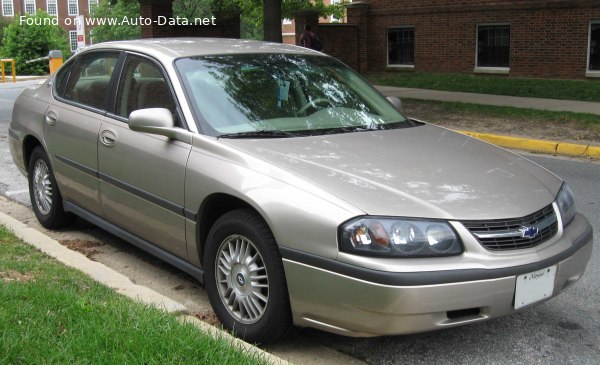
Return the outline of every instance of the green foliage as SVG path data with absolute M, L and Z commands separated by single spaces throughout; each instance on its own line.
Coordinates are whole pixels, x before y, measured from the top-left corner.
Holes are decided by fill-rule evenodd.
M 4 30 L 1 54 L 3 58 L 15 58 L 17 73 L 23 75 L 42 75 L 49 72 L 49 63 L 47 60 L 34 62 L 28 64 L 24 61 L 35 59 L 41 57 L 48 56 L 50 50 L 61 50 L 65 59 L 70 55 L 70 49 L 66 32 L 59 26 L 51 23 L 54 18 L 39 9 L 35 15 L 25 15 L 24 21 L 21 23 L 18 17 L 9 25 Z M 28 19 L 30 23 L 27 24 Z
M 140 6 L 138 1 L 130 0 L 119 0 L 114 2 L 108 1 L 101 1 L 97 7 L 93 11 L 92 16 L 97 19 L 97 25 L 93 32 L 94 43 L 116 40 L 138 39 L 141 35 L 141 26 L 136 21 L 140 16 Z M 131 19 L 131 24 L 121 24 L 124 18 Z
M 173 14 L 175 17 L 179 17 L 188 19 L 210 17 L 212 14 L 211 8 L 212 0 L 175 0 L 173 3 Z
M 2 49 L 3 41 L 3 36 L 5 28 L 7 28 L 10 24 L 11 22 L 7 19 L 9 18 L 1 17 L 0 18 L 0 50 Z

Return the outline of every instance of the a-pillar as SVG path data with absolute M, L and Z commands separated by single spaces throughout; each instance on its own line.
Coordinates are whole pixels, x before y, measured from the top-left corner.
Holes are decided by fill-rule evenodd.
M 140 15 L 145 19 L 151 19 L 153 24 L 147 25 L 141 25 L 141 38 L 160 38 L 173 36 L 173 26 L 167 24 L 165 25 L 159 25 L 155 23 L 158 19 L 158 16 L 163 16 L 167 19 L 171 19 L 173 16 L 172 5 L 174 0 L 162 0 L 156 1 L 140 0 Z
M 368 36 L 369 32 L 368 27 L 368 14 L 370 5 L 369 1 L 354 1 L 356 2 L 349 3 L 345 5 L 347 9 L 347 23 L 357 25 L 358 27 L 358 60 L 357 71 L 364 73 L 368 71 Z
M 308 9 L 310 10 L 304 10 L 298 11 L 293 14 L 294 18 L 295 28 L 295 37 L 296 45 L 300 45 L 300 37 L 304 30 L 306 25 L 310 25 L 312 31 L 319 35 L 319 28 L 318 30 L 319 23 L 319 16 L 320 12 L 317 10 Z

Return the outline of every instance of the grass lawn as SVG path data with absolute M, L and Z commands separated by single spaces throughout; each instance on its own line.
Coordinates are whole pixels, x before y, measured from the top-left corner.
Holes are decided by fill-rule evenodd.
M 507 77 L 419 72 L 400 72 L 398 73 L 374 74 L 366 75 L 367 79 L 375 85 L 381 85 L 451 91 L 456 91 L 500 95 L 546 98 L 555 99 L 589 101 L 600 102 L 600 80 L 565 80 L 543 79 L 530 79 Z
M 425 104 L 438 106 L 449 112 L 453 112 L 457 113 L 462 112 L 474 113 L 496 117 L 502 117 L 522 119 L 550 121 L 558 123 L 571 122 L 580 122 L 585 126 L 596 129 L 600 127 L 600 116 L 594 114 L 567 112 L 561 112 L 542 110 L 501 106 L 486 105 L 469 103 L 423 100 L 403 98 L 402 101 L 414 104 Z
M 259 364 L 265 361 L 242 352 L 224 340 L 216 340 L 206 335 L 192 325 L 179 322 L 175 316 L 133 301 L 116 293 L 81 273 L 65 266 L 21 241 L 0 225 L 0 364 Z

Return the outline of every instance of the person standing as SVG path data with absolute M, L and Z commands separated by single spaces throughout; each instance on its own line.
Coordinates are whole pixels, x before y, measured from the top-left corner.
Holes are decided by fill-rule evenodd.
M 317 34 L 311 30 L 311 25 L 307 24 L 304 31 L 300 37 L 300 45 L 304 47 L 319 51 L 323 50 L 322 49 L 322 44 Z

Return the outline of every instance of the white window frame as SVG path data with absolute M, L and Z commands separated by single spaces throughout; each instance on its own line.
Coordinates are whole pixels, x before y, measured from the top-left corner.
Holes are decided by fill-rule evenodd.
M 67 1 L 67 5 L 68 15 L 71 16 L 78 16 L 79 14 L 79 5 L 78 0 L 69 0 Z M 74 14 L 72 11 L 73 7 L 75 7 L 76 11 Z
M 37 10 L 36 1 L 34 0 L 24 0 L 24 5 L 25 9 L 24 13 L 32 15 L 35 15 Z M 29 8 L 32 10 L 28 11 L 28 9 Z M 32 8 L 30 7 L 33 6 Z
M 99 0 L 88 0 L 88 15 L 92 14 L 92 10 L 93 8 L 98 6 L 99 4 Z
M 396 26 L 391 26 L 386 29 L 385 38 L 386 36 L 386 64 L 387 68 L 393 69 L 397 69 L 414 70 L 416 65 L 402 64 L 389 64 L 389 56 L 388 52 L 389 48 L 389 33 L 390 29 L 411 28 L 413 29 L 414 38 L 413 39 L 415 42 L 416 38 L 416 29 L 415 25 L 400 25 Z M 416 45 L 413 49 L 413 58 L 416 51 Z
M 331 15 L 330 18 L 330 22 L 337 22 L 341 23 L 343 22 L 343 18 L 339 19 Z M 331 0 L 330 3 L 330 5 L 337 5 L 341 3 L 343 1 L 339 0 Z
M 284 18 L 282 21 L 282 24 L 285 25 L 291 25 L 292 23 L 292 19 L 288 18 Z
M 46 0 L 46 7 L 47 13 L 51 16 L 58 16 L 58 0 Z M 54 13 L 51 12 L 51 9 L 55 10 L 54 11 Z M 51 8 L 51 5 L 53 5 L 53 8 Z
M 487 66 L 481 67 L 478 66 L 478 45 L 479 27 L 488 26 L 509 26 L 509 35 L 512 31 L 512 27 L 510 23 L 483 23 L 481 24 L 477 24 L 475 28 L 475 60 L 474 71 L 475 73 L 496 74 L 510 74 L 510 61 L 509 63 L 509 67 L 491 67 Z M 509 59 L 510 57 L 510 48 L 512 40 L 512 34 L 509 43 Z
M 76 52 L 78 47 L 77 36 L 77 31 L 75 30 L 70 30 L 69 33 L 69 43 L 71 52 Z
M 585 76 L 587 77 L 600 78 L 600 70 L 591 70 L 589 69 L 591 52 L 591 37 L 592 25 L 600 25 L 600 20 L 596 20 L 594 21 L 590 21 L 588 28 L 588 40 L 587 45 L 588 45 L 587 49 L 586 66 L 586 72 Z
M 2 15 L 5 16 L 14 16 L 14 4 L 13 0 L 2 0 Z M 10 8 L 7 6 L 8 4 L 10 7 Z

